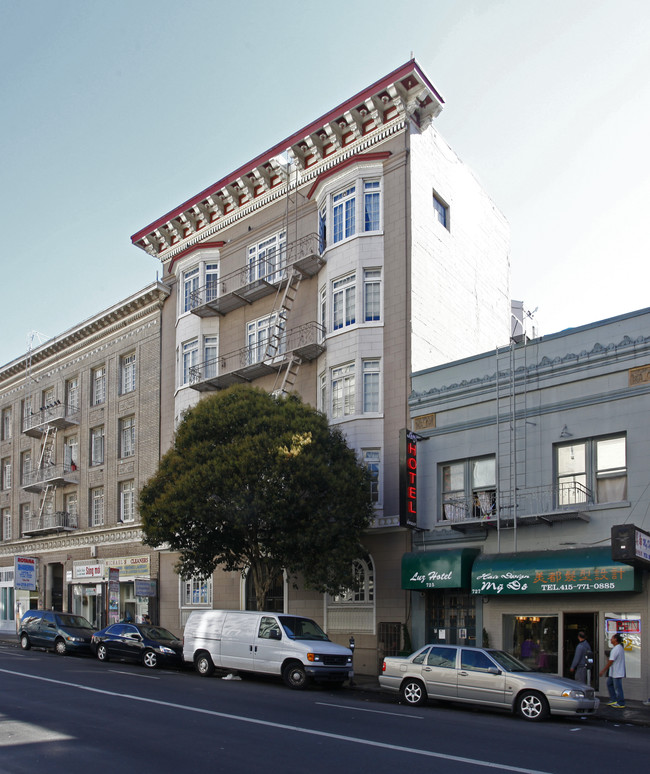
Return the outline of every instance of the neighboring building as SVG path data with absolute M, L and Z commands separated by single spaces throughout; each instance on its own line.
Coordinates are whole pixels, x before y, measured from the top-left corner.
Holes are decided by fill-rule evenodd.
M 413 429 L 418 433 L 419 528 L 413 550 L 403 558 L 402 588 L 411 591 L 414 642 L 488 643 L 506 649 L 544 671 L 568 675 L 579 629 L 584 629 L 596 655 L 593 683 L 604 694 L 605 679 L 598 684 L 597 670 L 604 665 L 611 635 L 617 631 L 625 635 L 627 673 L 624 692 L 629 699 L 646 699 L 650 691 L 648 561 L 622 562 L 612 558 L 612 527 L 628 524 L 650 533 L 650 308 L 522 343 L 415 373 L 410 403 Z M 642 550 L 650 559 L 650 537 Z
M 52 608 L 82 614 L 99 628 L 126 613 L 135 618 L 148 611 L 157 614 L 158 553 L 143 546 L 136 504 L 139 489 L 156 470 L 160 454 L 160 361 L 162 306 L 169 290 L 157 282 L 55 338 L 31 349 L 19 358 L 0 368 L 0 529 L 0 631 L 15 633 L 19 614 L 31 608 Z M 119 569 L 119 589 L 108 595 L 108 568 Z
M 295 391 L 343 429 L 350 444 L 375 474 L 372 489 L 377 515 L 365 541 L 371 560 L 358 562 L 359 591 L 332 599 L 294 589 L 280 577 L 266 606 L 314 615 L 339 642 L 356 636 L 355 668 L 374 674 L 382 653 L 400 650 L 402 627 L 409 622 L 409 601 L 400 584 L 400 556 L 411 549 L 411 531 L 399 526 L 398 433 L 407 426 L 411 371 L 484 350 L 509 336 L 509 229 L 504 219 L 474 177 L 431 125 L 444 102 L 418 65 L 412 60 L 133 235 L 132 243 L 160 259 L 171 295 L 164 311 L 164 339 L 176 342 L 162 351 L 162 450 L 168 448 L 184 411 L 207 393 L 244 381 L 280 394 Z M 255 596 L 247 580 L 218 571 L 209 579 L 179 579 L 174 570 L 175 555 L 161 552 L 161 622 L 175 632 L 182 628 L 190 611 L 198 607 L 245 608 Z

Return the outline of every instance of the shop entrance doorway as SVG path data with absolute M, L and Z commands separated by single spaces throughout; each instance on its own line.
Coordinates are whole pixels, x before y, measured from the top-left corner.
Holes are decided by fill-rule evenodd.
M 573 679 L 574 675 L 570 670 L 571 665 L 578 642 L 578 631 L 583 630 L 594 654 L 594 664 L 591 671 L 591 685 L 595 686 L 598 672 L 598 664 L 597 657 L 599 644 L 598 639 L 598 614 L 591 612 L 584 613 L 565 613 L 563 629 L 563 676 Z

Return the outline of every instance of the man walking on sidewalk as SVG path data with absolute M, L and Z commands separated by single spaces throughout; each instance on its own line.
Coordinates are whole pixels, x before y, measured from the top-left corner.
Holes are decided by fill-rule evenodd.
M 606 705 L 616 708 L 625 708 L 625 702 L 622 684 L 622 680 L 625 676 L 625 658 L 622 635 L 615 633 L 611 638 L 612 649 L 607 662 L 598 675 L 603 676 L 608 669 L 607 686 L 610 699 Z

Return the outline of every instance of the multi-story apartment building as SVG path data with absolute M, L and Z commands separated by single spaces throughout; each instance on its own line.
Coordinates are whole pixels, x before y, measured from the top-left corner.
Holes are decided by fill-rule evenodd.
M 372 491 L 377 513 L 365 540 L 370 559 L 358 562 L 359 590 L 333 599 L 291 588 L 281 577 L 266 606 L 312 615 L 322 622 L 332 637 L 346 643 L 351 634 L 356 638 L 355 668 L 375 673 L 381 652 L 400 648 L 400 631 L 410 618 L 409 597 L 400 584 L 400 557 L 411 548 L 411 532 L 400 523 L 398 467 L 400 430 L 407 427 L 410 372 L 487 349 L 509 336 L 509 232 L 507 223 L 471 173 L 432 125 L 444 102 L 416 62 L 410 61 L 156 220 L 131 238 L 134 244 L 160 259 L 171 294 L 164 308 L 163 339 L 175 345 L 162 347 L 162 451 L 171 445 L 174 429 L 184 411 L 207 393 L 235 383 L 250 383 L 273 392 L 295 391 L 341 426 L 351 446 L 374 473 Z M 218 572 L 210 579 L 176 577 L 174 555 L 160 553 L 161 622 L 177 632 L 195 607 L 246 608 L 253 596 L 248 580 Z
M 158 555 L 142 545 L 136 495 L 143 484 L 156 470 L 160 454 L 160 363 L 162 307 L 169 290 L 157 282 L 55 338 L 29 349 L 28 353 L 0 368 L 0 631 L 14 633 L 20 613 L 34 607 L 62 609 L 83 615 L 98 627 L 127 614 L 134 618 L 148 611 L 157 612 Z M 108 589 L 110 568 L 119 570 L 119 588 Z
M 412 595 L 414 645 L 430 641 L 469 644 L 486 641 L 521 657 L 539 669 L 569 676 L 579 629 L 584 629 L 597 657 L 591 681 L 605 694 L 605 679 L 597 680 L 613 632 L 624 634 L 627 669 L 625 692 L 629 699 L 646 699 L 650 690 L 649 623 L 650 515 L 650 308 L 535 339 L 518 338 L 511 346 L 415 373 L 410 403 L 414 429 L 418 434 L 419 528 L 412 551 L 403 556 L 402 587 Z

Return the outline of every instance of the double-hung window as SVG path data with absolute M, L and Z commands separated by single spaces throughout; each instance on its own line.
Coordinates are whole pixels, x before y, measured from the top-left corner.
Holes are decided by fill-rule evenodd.
M 355 414 L 355 404 L 356 400 L 355 385 L 355 367 L 354 362 L 337 368 L 333 368 L 331 372 L 332 418 L 339 418 Z
M 104 460 L 104 425 L 92 428 L 90 432 L 90 456 L 91 466 L 103 464 Z
M 1 487 L 3 490 L 7 490 L 11 488 L 11 458 L 6 458 L 1 461 L 1 477 L 2 475 Z
M 4 541 L 8 541 L 12 539 L 12 525 L 11 512 L 9 508 L 2 508 L 2 538 Z
M 335 280 L 332 284 L 332 288 L 333 330 L 336 331 L 356 323 L 356 274 L 351 274 L 346 277 Z
M 381 320 L 381 269 L 365 269 L 364 274 L 363 300 L 364 306 L 364 322 L 375 322 Z
M 66 415 L 76 414 L 79 409 L 79 381 L 77 377 L 74 377 L 66 382 L 65 388 L 66 394 Z M 48 396 L 48 406 L 51 405 L 49 401 L 53 401 L 54 397 L 53 390 L 50 398 Z
M 380 360 L 363 360 L 363 413 L 376 413 L 380 411 Z
M 285 330 L 285 319 L 275 312 L 252 322 L 247 325 L 247 347 L 248 363 L 252 364 L 262 362 L 267 358 L 284 352 L 286 347 Z
M 98 487 L 90 490 L 90 525 L 88 526 L 95 527 L 102 526 L 104 522 L 104 487 Z
M 200 276 L 200 267 L 196 267 L 183 273 L 183 302 L 182 311 L 185 313 L 190 311 L 197 306 L 198 302 L 197 293 L 199 288 Z
M 434 214 L 435 219 L 444 227 L 449 230 L 449 209 L 447 204 L 434 192 L 433 193 L 432 198 Z
M 319 210 L 318 217 L 318 228 L 319 248 L 319 252 L 322 254 L 325 250 L 327 246 L 327 206 L 323 205 Z
M 21 457 L 21 482 L 23 486 L 31 483 L 32 461 L 32 455 L 30 450 L 22 452 Z
M 286 231 L 282 231 L 256 244 L 249 246 L 248 253 L 248 264 L 249 282 L 263 279 L 269 282 L 277 282 L 284 277 L 286 261 Z
M 0 437 L 3 441 L 11 439 L 12 435 L 12 411 L 10 407 L 2 409 L 2 418 L 0 430 Z
M 120 458 L 127 458 L 135 455 L 135 416 L 130 416 L 119 420 L 120 455 Z
M 206 296 L 206 303 L 216 299 L 218 295 L 218 263 L 210 263 L 205 265 Z
M 363 462 L 371 474 L 370 489 L 371 501 L 375 504 L 380 502 L 380 463 L 381 461 L 379 449 L 364 449 L 362 453 Z
M 373 180 L 371 181 L 364 181 L 364 232 L 380 231 L 380 180 Z
M 93 406 L 102 404 L 105 400 L 106 390 L 106 366 L 101 366 L 92 370 L 91 379 L 91 402 Z
M 125 394 L 134 391 L 136 388 L 136 353 L 132 352 L 122 357 L 120 363 L 120 377 L 121 394 Z
M 562 506 L 578 503 L 593 502 L 603 503 L 624 501 L 627 497 L 626 435 L 619 435 L 566 443 L 556 446 L 557 490 L 558 504 Z
M 195 576 L 191 578 L 181 580 L 181 600 L 182 606 L 212 606 L 213 593 L 212 578 L 201 578 Z
M 494 517 L 496 509 L 496 461 L 494 455 L 443 464 L 440 469 L 441 513 L 443 520 L 459 522 L 471 519 L 489 519 Z
M 198 358 L 199 346 L 198 339 L 194 339 L 182 344 L 182 366 L 181 385 L 187 385 L 193 382 L 193 369 L 198 365 Z
M 65 495 L 64 502 L 65 510 L 69 517 L 69 526 L 77 526 L 78 508 L 78 497 L 77 492 L 72 492 Z
M 355 234 L 356 226 L 356 186 L 352 185 L 346 189 L 334 195 L 332 200 L 333 204 L 332 210 L 333 216 L 333 243 L 336 243 Z
M 205 336 L 203 340 L 204 345 L 203 358 L 203 378 L 206 379 L 215 378 L 217 375 L 217 351 L 217 336 Z
M 124 481 L 119 484 L 120 512 L 120 520 L 123 522 L 132 522 L 134 519 L 134 480 L 127 480 L 129 481 Z

